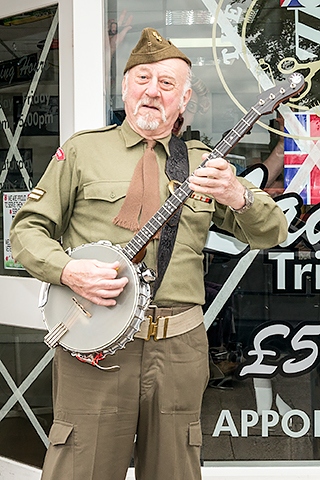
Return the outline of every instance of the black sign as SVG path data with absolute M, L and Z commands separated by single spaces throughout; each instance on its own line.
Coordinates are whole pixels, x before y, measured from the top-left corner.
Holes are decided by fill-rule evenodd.
M 0 87 L 6 87 L 12 85 L 23 83 L 31 81 L 34 76 L 36 70 L 39 68 L 38 63 L 38 55 L 35 53 L 23 57 L 8 61 L 2 62 L 0 64 Z

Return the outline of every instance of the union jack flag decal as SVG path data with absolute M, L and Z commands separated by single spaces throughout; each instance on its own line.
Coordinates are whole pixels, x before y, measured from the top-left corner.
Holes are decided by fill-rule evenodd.
M 280 0 L 280 5 L 281 7 L 294 8 L 301 8 L 303 7 L 298 0 Z
M 308 156 L 307 152 L 300 150 L 298 143 L 293 138 L 285 137 L 284 142 L 284 187 L 287 188 L 304 163 L 304 162 Z M 315 160 L 307 170 L 305 177 L 305 181 L 303 190 L 297 192 L 303 200 L 303 203 L 307 205 L 314 205 L 320 203 L 320 162 L 317 162 L 319 155 L 316 155 Z M 320 138 L 320 119 L 317 115 L 309 113 L 294 113 L 297 119 L 310 137 L 316 138 Z M 312 143 L 316 143 L 320 146 L 320 142 L 314 139 Z M 287 133 L 286 127 L 285 132 Z

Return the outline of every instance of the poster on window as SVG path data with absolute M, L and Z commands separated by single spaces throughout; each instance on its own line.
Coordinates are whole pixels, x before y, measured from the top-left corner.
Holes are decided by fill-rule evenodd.
M 11 224 L 16 214 L 21 207 L 27 199 L 29 192 L 3 192 L 3 227 L 4 249 L 4 269 L 23 269 L 23 267 L 20 263 L 15 261 L 12 256 L 10 240 L 10 230 Z

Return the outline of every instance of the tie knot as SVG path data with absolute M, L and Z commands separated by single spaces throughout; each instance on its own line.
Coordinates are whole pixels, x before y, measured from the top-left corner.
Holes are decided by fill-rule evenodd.
M 147 145 L 147 148 L 153 149 L 155 146 L 157 142 L 154 140 L 144 140 Z

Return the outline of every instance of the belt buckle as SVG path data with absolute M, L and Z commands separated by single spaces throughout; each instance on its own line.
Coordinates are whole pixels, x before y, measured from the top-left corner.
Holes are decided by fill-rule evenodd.
M 147 316 L 149 323 L 148 333 L 147 336 L 146 341 L 149 341 L 153 336 L 154 340 L 154 341 L 158 341 L 157 335 L 158 325 L 159 320 L 160 316 L 156 316 L 157 306 L 155 305 L 149 305 L 149 307 L 148 307 L 152 312 L 152 314 Z
M 149 305 L 148 309 L 151 309 L 152 313 L 152 314 L 147 316 L 149 323 L 148 333 L 147 336 L 146 341 L 149 341 L 152 336 L 156 342 L 162 338 L 164 339 L 167 338 L 167 335 L 169 320 L 170 317 L 166 316 L 161 318 L 164 318 L 163 335 L 160 339 L 157 337 L 159 322 L 161 316 L 160 315 L 156 316 L 157 309 L 157 305 Z

